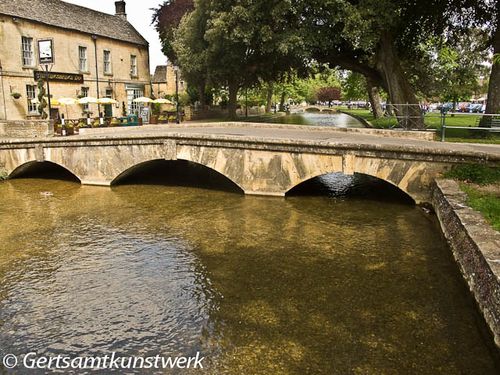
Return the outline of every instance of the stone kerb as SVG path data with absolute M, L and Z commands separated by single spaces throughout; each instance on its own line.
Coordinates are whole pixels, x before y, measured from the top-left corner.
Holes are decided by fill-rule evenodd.
M 453 254 L 468 285 L 494 337 L 496 345 L 500 348 L 500 233 L 492 228 L 479 213 L 467 206 L 465 193 L 461 191 L 456 181 L 437 179 L 433 191 L 433 204 L 440 222 L 443 232 L 450 244 Z

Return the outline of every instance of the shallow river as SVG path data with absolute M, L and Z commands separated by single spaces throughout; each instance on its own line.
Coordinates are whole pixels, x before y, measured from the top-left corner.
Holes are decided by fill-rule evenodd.
M 491 340 L 466 289 L 433 216 L 412 205 L 382 196 L 361 199 L 356 192 L 364 180 L 330 176 L 285 199 L 242 196 L 238 193 L 191 187 L 128 184 L 111 189 L 87 187 L 68 181 L 23 179 L 0 182 L 0 354 L 13 353 L 17 355 L 35 351 L 39 354 L 97 356 L 115 352 L 120 355 L 193 355 L 199 351 L 205 358 L 205 374 L 496 374 L 498 367 Z M 380 188 L 370 180 L 368 191 Z M 327 194 L 308 194 L 313 191 Z
M 266 122 L 288 124 L 308 125 L 345 128 L 363 128 L 364 126 L 361 122 L 353 117 L 346 114 L 340 113 L 326 114 L 328 113 L 309 113 L 293 113 L 281 116 L 273 117 L 259 117 L 259 122 Z

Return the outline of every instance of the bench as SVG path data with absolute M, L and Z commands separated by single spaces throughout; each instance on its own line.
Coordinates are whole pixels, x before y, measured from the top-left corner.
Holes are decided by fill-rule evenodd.
M 484 116 L 477 119 L 475 126 L 447 126 L 444 122 L 441 131 L 441 141 L 445 141 L 445 135 L 446 129 L 450 129 L 473 130 L 482 130 L 480 131 L 495 133 L 500 132 L 500 116 Z
M 476 121 L 476 125 L 477 127 L 486 128 L 500 128 L 500 117 L 481 117 L 483 118 L 478 118 Z M 495 129 L 491 131 L 499 131 Z

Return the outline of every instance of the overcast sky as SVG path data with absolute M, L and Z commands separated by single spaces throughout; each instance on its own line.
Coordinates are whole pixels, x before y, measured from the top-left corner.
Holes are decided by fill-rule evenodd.
M 161 51 L 161 44 L 157 32 L 151 24 L 152 14 L 151 8 L 157 8 L 164 0 L 127 0 L 126 6 L 127 19 L 141 34 L 150 44 L 150 54 L 151 72 L 154 72 L 155 66 L 166 64 L 166 58 Z M 64 1 L 111 14 L 115 14 L 115 0 L 64 0 Z

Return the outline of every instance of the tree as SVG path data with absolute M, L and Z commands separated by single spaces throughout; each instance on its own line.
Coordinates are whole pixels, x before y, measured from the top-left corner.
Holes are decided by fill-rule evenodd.
M 473 27 L 484 26 L 491 12 L 491 5 L 497 1 L 447 0 L 411 1 L 401 0 L 304 0 L 305 38 L 313 56 L 323 62 L 362 74 L 387 92 L 392 103 L 409 105 L 410 116 L 416 120 L 410 122 L 411 127 L 424 128 L 423 120 L 420 116 L 420 110 L 412 77 L 408 69 L 419 56 L 419 46 L 433 37 L 446 37 L 450 40 Z
M 492 32 L 491 43 L 494 55 L 492 68 L 489 81 L 488 98 L 486 108 L 486 113 L 491 114 L 500 113 L 500 65 L 499 61 L 500 51 L 500 13 L 499 9 L 500 4 L 495 0 L 495 8 L 496 12 L 492 12 L 493 18 L 492 24 L 495 26 Z
M 215 86 L 223 86 L 228 88 L 229 96 L 228 108 L 230 117 L 235 117 L 238 92 L 241 87 L 251 87 L 262 82 L 281 82 L 287 75 L 293 66 L 302 64 L 301 45 L 296 31 L 288 26 L 298 23 L 296 10 L 284 1 L 273 3 L 264 0 L 251 1 L 195 0 L 194 11 L 184 16 L 174 34 L 173 48 L 183 71 L 188 73 L 187 80 L 191 83 L 199 77 L 204 77 Z
M 194 0 L 167 0 L 158 8 L 154 9 L 152 22 L 155 26 L 156 29 L 159 34 L 162 45 L 162 51 L 173 64 L 177 64 L 177 57 L 172 43 L 175 31 L 178 27 L 183 17 L 194 9 Z
M 368 99 L 367 96 L 366 82 L 367 80 L 365 76 L 359 73 L 353 72 L 347 72 L 347 74 L 343 77 L 341 86 L 342 88 L 342 96 L 344 100 L 362 100 L 366 101 Z
M 329 107 L 331 107 L 331 102 L 335 100 L 340 100 L 340 89 L 336 87 L 321 87 L 317 92 L 317 97 L 318 101 L 323 102 L 328 102 Z

